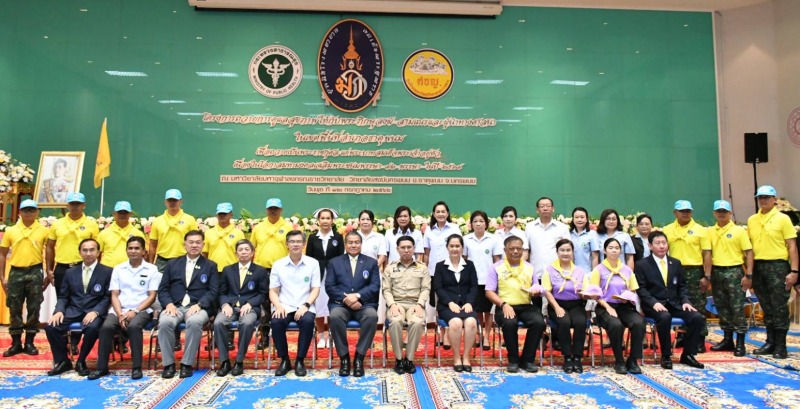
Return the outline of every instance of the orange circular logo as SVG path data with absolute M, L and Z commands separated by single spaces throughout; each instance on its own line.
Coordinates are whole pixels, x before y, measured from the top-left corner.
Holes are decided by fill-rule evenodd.
M 454 80 L 454 71 L 450 60 L 442 53 L 437 50 L 431 49 L 423 49 L 414 52 L 407 58 L 403 66 L 402 76 L 404 85 L 409 92 L 414 96 L 423 100 L 435 100 L 440 98 L 446 94 L 450 89 Z

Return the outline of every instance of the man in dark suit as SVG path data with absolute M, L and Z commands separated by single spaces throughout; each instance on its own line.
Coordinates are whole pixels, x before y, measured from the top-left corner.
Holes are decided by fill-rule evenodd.
M 161 376 L 168 379 L 175 376 L 174 346 L 176 342 L 175 329 L 181 321 L 186 323 L 186 345 L 180 367 L 180 378 L 192 377 L 195 358 L 198 349 L 203 327 L 209 320 L 209 311 L 217 298 L 219 283 L 217 264 L 201 255 L 204 242 L 203 232 L 196 230 L 191 230 L 184 235 L 184 246 L 187 252 L 185 256 L 169 260 L 166 265 L 159 288 L 158 298 L 163 308 L 159 320 L 159 343 L 162 353 L 162 362 L 164 366 Z
M 373 340 L 377 324 L 377 311 L 380 287 L 380 273 L 376 259 L 360 254 L 362 241 L 357 231 L 351 231 L 345 237 L 346 253 L 330 260 L 326 269 L 325 286 L 329 298 L 330 322 L 331 334 L 341 361 L 339 376 L 350 376 L 350 358 L 346 332 L 346 325 L 349 320 L 358 320 L 361 324 L 353 366 L 353 375 L 359 377 L 364 375 L 363 360 Z
M 235 249 L 239 262 L 223 268 L 219 292 L 219 300 L 221 308 L 214 322 L 214 335 L 215 343 L 220 352 L 221 367 L 217 372 L 217 376 L 225 376 L 230 372 L 234 377 L 243 374 L 243 363 L 248 347 L 256 328 L 261 311 L 261 306 L 268 290 L 268 274 L 265 268 L 252 263 L 255 246 L 248 240 L 244 239 L 237 241 Z M 228 345 L 231 336 L 228 330 L 234 319 L 238 319 L 239 342 L 235 365 L 231 368 Z
M 53 354 L 54 368 L 46 373 L 50 376 L 58 375 L 72 369 L 72 362 L 68 359 L 66 335 L 72 322 L 82 322 L 83 339 L 75 368 L 79 375 L 86 376 L 90 373 L 86 365 L 85 360 L 97 340 L 102 322 L 110 306 L 109 287 L 113 269 L 98 263 L 99 243 L 90 237 L 80 242 L 79 251 L 84 262 L 67 270 L 58 293 L 58 298 L 54 313 L 45 329 L 46 334 Z
M 689 301 L 687 284 L 684 278 L 684 272 L 681 262 L 677 259 L 667 256 L 669 246 L 667 236 L 661 231 L 651 233 L 648 238 L 651 251 L 651 255 L 637 262 L 634 269 L 639 288 L 637 292 L 646 316 L 655 319 L 659 340 L 662 350 L 661 366 L 665 369 L 672 369 L 671 352 L 671 321 L 674 316 L 683 319 L 686 325 L 686 345 L 680 358 L 680 363 L 696 368 L 704 368 L 704 365 L 695 359 L 696 348 L 702 338 L 701 334 L 706 322 L 705 317 L 696 310 Z

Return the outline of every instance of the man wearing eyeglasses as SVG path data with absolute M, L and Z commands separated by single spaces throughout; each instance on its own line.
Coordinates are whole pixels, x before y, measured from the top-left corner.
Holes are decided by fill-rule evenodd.
M 305 235 L 298 230 L 292 230 L 286 234 L 286 242 L 289 255 L 278 260 L 273 265 L 269 286 L 269 297 L 274 307 L 271 322 L 273 338 L 278 355 L 281 359 L 281 363 L 275 373 L 276 376 L 284 376 L 291 369 L 286 333 L 288 325 L 292 322 L 296 322 L 299 329 L 295 375 L 301 377 L 307 374 L 304 361 L 312 341 L 316 315 L 315 302 L 320 292 L 320 272 L 318 260 L 303 254 L 303 249 L 305 242 Z
M 43 299 L 44 279 L 42 250 L 47 240 L 48 229 L 38 222 L 38 203 L 28 198 L 20 203 L 20 222 L 7 229 L 0 244 L 0 280 L 7 298 L 6 303 L 9 309 L 10 317 L 9 333 L 12 339 L 12 346 L 3 353 L 3 357 L 10 357 L 23 352 L 28 355 L 38 355 L 38 350 L 34 344 L 34 338 L 38 332 L 40 308 Z M 7 280 L 5 274 L 7 261 L 11 265 Z M 23 305 L 27 307 L 27 319 L 23 320 Z M 22 332 L 26 334 L 25 346 L 22 345 Z

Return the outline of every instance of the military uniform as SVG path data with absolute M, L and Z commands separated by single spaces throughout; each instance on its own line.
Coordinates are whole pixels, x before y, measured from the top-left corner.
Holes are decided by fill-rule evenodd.
M 35 220 L 29 227 L 20 221 L 6 231 L 0 244 L 5 256 L 9 249 L 13 250 L 9 258 L 3 257 L 0 274 L 4 271 L 6 261 L 11 265 L 8 277 L 6 304 L 10 313 L 10 320 L 9 333 L 12 338 L 12 346 L 3 356 L 12 356 L 22 352 L 32 355 L 39 354 L 34 345 L 34 336 L 38 333 L 40 308 L 43 298 L 42 286 L 43 282 L 43 251 L 48 235 L 48 229 Z M 21 336 L 24 331 L 26 335 L 25 349 L 22 348 Z M 27 310 L 27 319 L 23 320 L 23 307 L 25 303 Z
M 412 261 L 410 265 L 405 265 L 399 260 L 388 265 L 381 274 L 382 293 L 386 301 L 388 326 L 395 357 L 399 360 L 403 356 L 402 349 L 403 329 L 404 325 L 408 324 L 408 332 L 406 356 L 412 361 L 421 338 L 425 331 L 426 321 L 425 313 L 421 318 L 414 313 L 414 306 L 419 305 L 425 312 L 425 306 L 430 296 L 431 278 L 424 263 Z M 390 309 L 393 305 L 400 307 L 400 316 L 390 317 Z

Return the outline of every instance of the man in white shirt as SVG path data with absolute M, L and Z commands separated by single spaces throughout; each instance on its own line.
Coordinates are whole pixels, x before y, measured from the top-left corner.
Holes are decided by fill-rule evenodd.
M 537 277 L 541 277 L 546 267 L 552 263 L 557 257 L 555 243 L 562 239 L 570 239 L 570 235 L 568 226 L 552 218 L 555 210 L 552 199 L 547 197 L 543 197 L 538 200 L 536 205 L 539 218 L 531 222 L 526 225 L 525 233 L 529 244 L 529 261 L 533 266 Z
M 155 301 L 161 278 L 156 266 L 144 261 L 145 247 L 145 241 L 143 237 L 133 236 L 127 240 L 126 249 L 128 260 L 114 267 L 109 288 L 111 292 L 111 307 L 107 316 L 100 329 L 97 369 L 89 374 L 88 379 L 93 380 L 108 375 L 108 360 L 113 347 L 114 335 L 121 330 L 125 331 L 131 341 L 132 366 L 131 379 L 140 379 L 143 375 L 141 367 L 143 348 L 143 328 L 152 318 L 153 311 L 150 307 Z
M 306 376 L 307 372 L 303 362 L 306 356 L 312 340 L 316 316 L 314 303 L 320 292 L 320 272 L 318 260 L 302 254 L 306 238 L 300 230 L 292 230 L 286 235 L 286 239 L 289 255 L 276 261 L 271 271 L 269 296 L 274 308 L 271 321 L 272 334 L 278 356 L 282 359 L 281 363 L 275 373 L 276 376 L 285 376 L 291 368 L 286 333 L 288 325 L 292 322 L 297 322 L 299 330 L 295 375 L 299 377 Z

